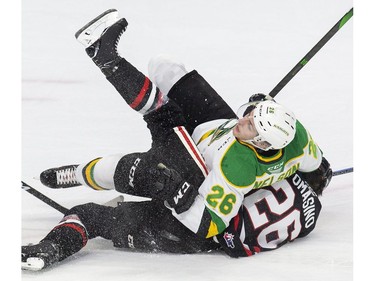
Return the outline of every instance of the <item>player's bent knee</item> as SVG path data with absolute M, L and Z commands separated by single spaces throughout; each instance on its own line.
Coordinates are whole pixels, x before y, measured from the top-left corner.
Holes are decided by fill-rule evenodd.
M 176 82 L 181 79 L 184 75 L 188 73 L 183 63 L 180 62 L 167 55 L 158 55 L 150 60 L 148 67 L 149 77 L 164 94 L 168 94 L 169 91 Z

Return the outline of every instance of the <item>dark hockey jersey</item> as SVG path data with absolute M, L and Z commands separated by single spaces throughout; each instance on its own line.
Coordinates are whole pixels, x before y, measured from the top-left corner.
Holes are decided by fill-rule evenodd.
M 307 235 L 314 229 L 321 209 L 321 204 L 317 196 L 305 181 L 299 176 L 297 171 L 297 173 L 286 179 L 271 186 L 252 191 L 246 196 L 238 214 L 232 219 L 229 226 L 221 234 L 216 237 L 226 253 L 233 257 L 242 257 L 249 256 L 263 251 L 272 250 L 280 247 L 286 243 Z

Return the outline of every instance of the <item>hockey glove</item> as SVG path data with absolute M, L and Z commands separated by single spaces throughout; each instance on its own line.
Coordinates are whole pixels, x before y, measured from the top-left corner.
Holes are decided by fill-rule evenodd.
M 275 101 L 274 100 L 271 96 L 263 94 L 264 93 L 256 93 L 258 94 L 253 94 L 249 99 L 249 103 L 264 101 L 269 100 Z M 257 105 L 253 104 L 250 104 L 244 112 L 242 116 L 244 116 L 251 112 L 255 107 Z
M 332 176 L 332 169 L 330 168 L 330 164 L 323 156 L 321 164 L 318 169 L 314 170 L 315 171 L 304 173 L 306 172 L 301 172 L 299 173 L 304 180 L 309 184 L 318 196 L 321 196 L 324 190 L 329 184 L 331 180 Z
M 271 96 L 263 94 L 264 93 L 256 93 L 258 94 L 254 94 L 249 98 L 249 102 L 263 101 L 270 100 L 274 101 L 274 100 Z
M 189 209 L 193 203 L 195 199 L 198 194 L 197 188 L 186 181 L 182 179 L 180 173 L 173 169 L 170 169 L 160 162 L 157 167 L 160 172 L 160 174 L 155 184 L 158 194 L 160 194 L 160 199 L 165 200 L 169 205 L 169 206 L 175 210 L 177 214 L 183 213 Z

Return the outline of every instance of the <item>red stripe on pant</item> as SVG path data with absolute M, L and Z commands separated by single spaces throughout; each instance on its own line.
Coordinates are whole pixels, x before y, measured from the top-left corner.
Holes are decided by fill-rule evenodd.
M 191 139 L 188 135 L 186 131 L 185 132 L 184 127 L 182 127 L 178 126 L 177 128 L 182 135 L 186 142 L 194 153 L 195 157 L 199 162 L 202 166 L 206 174 L 204 175 L 206 176 L 208 175 L 208 171 L 205 163 L 199 151 L 197 151 L 196 145 L 192 143 Z
M 144 98 L 146 93 L 149 88 L 150 84 L 150 79 L 149 81 L 148 77 L 145 77 L 144 85 L 143 86 L 139 93 L 132 103 L 131 102 L 130 107 L 134 109 L 141 103 Z

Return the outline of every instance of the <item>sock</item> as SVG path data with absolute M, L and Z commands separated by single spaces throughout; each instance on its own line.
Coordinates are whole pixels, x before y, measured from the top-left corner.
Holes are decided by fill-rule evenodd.
M 159 108 L 168 102 L 168 97 L 161 92 L 150 80 L 150 79 L 143 74 L 123 58 L 118 65 L 118 68 L 114 74 L 107 78 L 112 84 L 131 108 L 140 113 L 145 115 Z
M 90 161 L 89 163 L 82 164 L 77 167 L 76 174 L 78 181 L 89 187 L 90 187 L 96 190 L 108 190 L 115 189 L 114 176 L 117 165 L 120 160 L 124 155 L 122 154 L 117 154 L 108 156 L 104 157 L 100 157 Z

